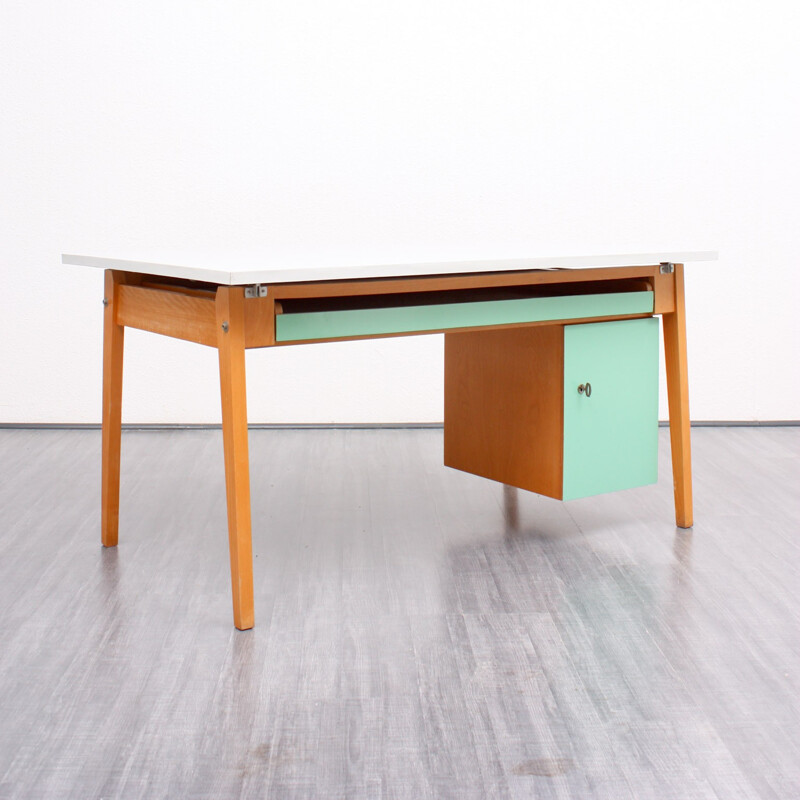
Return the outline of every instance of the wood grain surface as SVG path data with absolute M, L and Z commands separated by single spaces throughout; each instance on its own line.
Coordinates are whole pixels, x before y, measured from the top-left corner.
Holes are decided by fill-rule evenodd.
M 185 293 L 182 289 L 161 289 L 122 285 L 118 290 L 118 305 L 116 319 L 118 324 L 210 346 L 216 346 L 216 331 L 214 311 L 214 300 L 212 296 L 203 296 L 200 292 L 194 295 Z
M 664 313 L 662 318 L 670 425 L 670 431 L 676 524 L 682 528 L 691 528 L 693 524 L 693 506 L 689 396 L 684 279 L 684 265 L 676 264 L 674 276 L 675 310 L 671 313 Z
M 245 303 L 243 287 L 219 287 L 215 302 L 221 396 L 222 424 L 232 593 L 234 624 L 238 630 L 252 629 L 254 622 L 252 546 L 251 541 L 251 510 L 245 364 Z
M 102 417 L 101 477 L 101 540 L 104 546 L 112 547 L 118 544 L 122 394 L 124 354 L 124 327 L 116 322 L 117 306 L 120 290 L 126 280 L 130 280 L 131 276 L 110 270 L 104 272 L 103 351 Z
M 444 463 L 448 466 L 551 497 L 562 497 L 563 459 L 563 395 L 564 329 L 562 325 L 547 325 L 538 327 L 445 334 L 445 390 Z

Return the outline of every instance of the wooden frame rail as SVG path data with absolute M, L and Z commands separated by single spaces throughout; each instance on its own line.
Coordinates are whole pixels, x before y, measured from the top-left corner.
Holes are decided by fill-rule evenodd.
M 444 332 L 438 328 L 407 332 L 376 334 L 285 342 L 275 341 L 275 317 L 283 312 L 282 302 L 302 298 L 364 297 L 369 295 L 406 296 L 418 293 L 545 286 L 563 286 L 566 294 L 575 293 L 575 287 L 584 284 L 588 288 L 613 282 L 625 290 L 633 291 L 636 286 L 652 290 L 654 295 L 654 315 L 674 312 L 675 298 L 673 275 L 660 273 L 658 266 L 611 269 L 539 271 L 427 277 L 408 279 L 372 280 L 285 284 L 267 287 L 267 296 L 244 299 L 245 348 L 255 348 L 367 338 L 375 338 Z M 184 281 L 157 282 L 146 276 L 109 270 L 114 287 L 106 291 L 117 325 L 136 328 L 213 347 L 217 346 L 215 303 L 219 288 L 210 284 L 201 289 L 196 282 Z M 608 319 L 623 319 L 641 315 L 602 316 Z M 602 317 L 583 317 L 570 322 L 592 321 Z M 517 323 L 529 325 L 549 324 L 550 320 L 542 322 Z M 232 291 L 244 293 L 244 287 L 229 287 Z

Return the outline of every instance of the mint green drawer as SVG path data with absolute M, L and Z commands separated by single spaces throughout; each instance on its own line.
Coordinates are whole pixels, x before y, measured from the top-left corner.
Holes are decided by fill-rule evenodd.
M 573 325 L 564 327 L 564 388 L 563 489 L 562 496 L 564 500 L 651 484 L 657 482 L 658 418 L 658 321 L 654 318 Z M 578 385 L 591 384 L 591 396 L 578 392 Z
M 523 298 L 423 305 L 312 311 L 276 315 L 276 342 L 291 342 L 373 336 L 536 322 L 648 313 L 653 311 L 653 291 L 636 291 L 602 294 Z

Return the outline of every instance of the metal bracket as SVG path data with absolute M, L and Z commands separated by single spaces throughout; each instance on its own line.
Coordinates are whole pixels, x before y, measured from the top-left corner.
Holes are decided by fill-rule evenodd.
M 674 263 L 668 262 L 660 262 L 660 274 L 669 274 L 674 273 L 675 268 Z
M 268 287 L 261 284 L 254 284 L 254 285 L 245 287 L 244 294 L 245 298 L 250 299 L 263 297 L 267 296 Z

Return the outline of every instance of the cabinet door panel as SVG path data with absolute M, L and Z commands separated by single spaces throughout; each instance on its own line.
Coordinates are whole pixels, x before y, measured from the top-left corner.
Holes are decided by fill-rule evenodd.
M 658 384 L 658 321 L 654 318 L 566 326 L 564 330 L 564 466 L 563 499 L 571 499 L 645 485 L 657 482 Z M 591 394 L 579 393 L 578 386 L 591 384 Z

